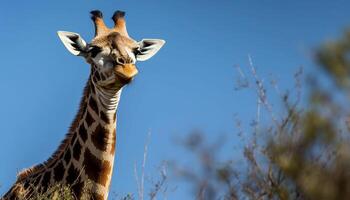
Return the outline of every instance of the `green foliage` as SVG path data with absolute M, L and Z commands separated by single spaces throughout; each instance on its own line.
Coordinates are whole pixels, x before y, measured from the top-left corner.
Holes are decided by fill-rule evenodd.
M 323 68 L 333 79 L 340 87 L 344 87 L 349 88 L 350 84 L 350 30 L 344 34 L 342 38 L 336 41 L 332 41 L 327 43 L 318 51 L 317 55 L 317 59 L 320 64 L 321 68 Z
M 350 34 L 348 31 L 343 38 L 337 41 L 326 44 L 318 51 L 318 60 L 321 68 L 326 70 L 334 82 L 336 86 L 345 90 L 328 90 L 312 84 L 309 100 L 309 107 L 299 114 L 297 121 L 289 121 L 290 125 L 296 128 L 282 131 L 280 138 L 273 138 L 269 145 L 269 154 L 271 155 L 272 161 L 299 190 L 306 199 L 350 199 L 350 174 L 348 170 L 350 166 L 350 143 L 348 135 L 349 131 L 346 127 L 347 119 L 349 114 L 347 104 L 342 104 L 343 101 L 349 103 L 348 92 L 350 81 Z

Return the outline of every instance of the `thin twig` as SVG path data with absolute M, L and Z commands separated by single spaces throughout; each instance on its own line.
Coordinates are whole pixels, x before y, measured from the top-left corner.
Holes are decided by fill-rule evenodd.
M 134 174 L 137 186 L 138 193 L 139 199 L 141 196 L 141 192 L 142 194 L 141 189 L 141 188 L 138 176 L 137 168 L 137 164 L 135 161 L 134 166 Z
M 259 79 L 255 68 L 253 64 L 252 59 L 250 55 L 248 55 L 249 64 L 251 71 L 252 74 L 255 80 L 257 88 L 257 92 L 258 96 L 263 106 L 264 105 L 270 115 L 271 118 L 277 129 L 279 126 L 279 124 L 271 106 L 267 99 L 266 93 L 263 85 L 263 81 Z
M 137 169 L 137 165 L 135 162 L 134 167 L 134 173 L 137 185 L 138 191 L 138 195 L 140 200 L 144 200 L 144 189 L 145 171 L 146 163 L 148 151 L 148 147 L 150 140 L 151 135 L 151 131 L 148 132 L 148 137 L 145 144 L 144 149 L 143 159 L 141 169 L 141 180 L 139 180 Z

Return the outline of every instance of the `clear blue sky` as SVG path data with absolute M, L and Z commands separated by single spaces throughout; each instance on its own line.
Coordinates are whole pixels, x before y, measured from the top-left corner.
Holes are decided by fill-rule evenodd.
M 331 1 L 325 0 L 295 1 L 247 0 L 243 1 L 231 0 L 195 0 L 99 1 L 95 0 L 57 1 L 37 1 L 1 0 L 0 41 L 2 47 L 0 51 L 0 89 L 1 93 L 0 104 L 0 148 L 0 194 L 4 193 L 15 180 L 16 173 L 20 170 L 46 160 L 57 147 L 64 136 L 75 114 L 90 67 L 80 58 L 69 54 L 57 37 L 56 31 L 61 30 L 79 32 L 88 42 L 93 36 L 93 26 L 89 16 L 89 11 L 95 9 L 102 10 L 109 25 L 112 23 L 109 19 L 116 9 L 127 11 L 127 24 L 129 33 L 134 39 L 151 38 L 160 38 L 168 41 L 162 50 L 149 61 L 137 64 L 140 72 L 135 81 L 124 90 L 118 112 L 117 137 L 117 153 L 112 190 L 121 194 L 135 192 L 136 186 L 133 171 L 134 163 L 142 160 L 143 148 L 148 132 L 152 132 L 146 175 L 154 175 L 162 160 L 177 159 L 191 165 L 191 157 L 174 144 L 173 138 L 185 137 L 191 130 L 198 129 L 203 130 L 210 139 L 222 134 L 228 134 L 234 144 L 235 140 L 234 113 L 248 123 L 255 112 L 255 99 L 253 93 L 234 92 L 236 72 L 233 65 L 247 66 L 248 60 L 246 56 L 251 55 L 261 75 L 266 76 L 271 73 L 278 77 L 282 88 L 291 87 L 292 75 L 298 66 L 303 66 L 308 70 L 313 67 L 311 55 L 313 49 L 323 41 L 339 36 L 346 26 L 350 24 L 350 1 L 340 0 Z M 177 189 L 169 194 L 169 199 L 178 199 L 188 197 L 189 189 L 178 185 Z M 224 153 L 229 155 L 239 153 L 232 150 Z M 177 186 L 174 180 L 172 187 Z

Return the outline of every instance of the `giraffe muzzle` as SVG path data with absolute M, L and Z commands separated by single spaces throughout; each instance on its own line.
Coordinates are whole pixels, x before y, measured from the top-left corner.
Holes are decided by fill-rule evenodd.
M 120 77 L 121 78 L 128 80 L 132 79 L 138 72 L 138 71 L 135 65 L 133 64 L 126 64 L 124 65 L 118 65 L 115 67 L 115 71 L 116 75 Z

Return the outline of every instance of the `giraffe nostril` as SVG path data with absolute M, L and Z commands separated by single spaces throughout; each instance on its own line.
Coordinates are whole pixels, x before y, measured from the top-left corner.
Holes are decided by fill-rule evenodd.
M 118 57 L 116 61 L 118 64 L 122 64 L 122 65 L 126 64 L 126 62 L 124 58 L 120 57 Z

